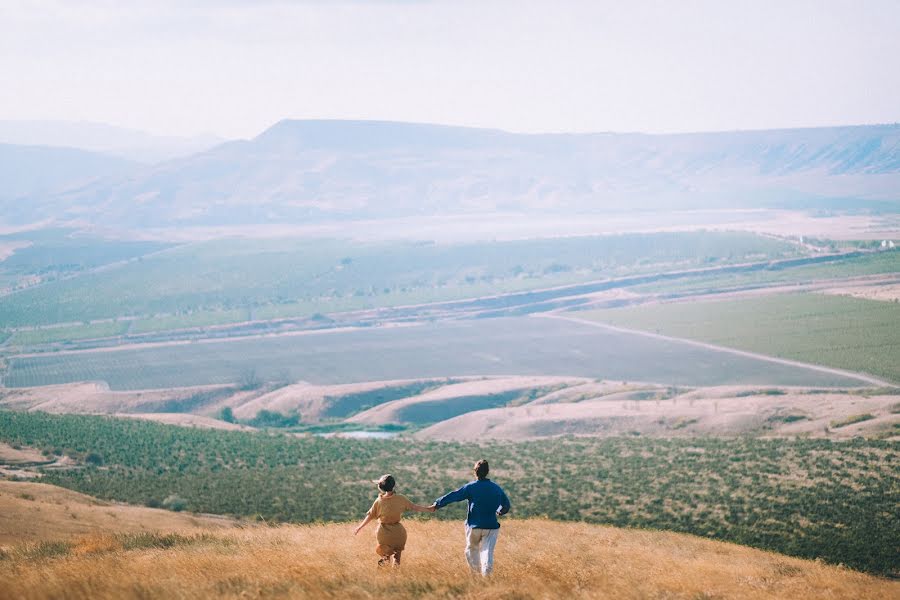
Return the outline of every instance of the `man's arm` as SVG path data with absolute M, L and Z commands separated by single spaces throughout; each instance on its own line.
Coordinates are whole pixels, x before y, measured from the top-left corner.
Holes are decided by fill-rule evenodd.
M 499 515 L 504 515 L 508 513 L 511 508 L 511 504 L 509 499 L 505 492 L 501 488 L 501 498 L 500 509 L 498 512 Z
M 443 496 L 435 501 L 433 506 L 436 508 L 442 508 L 448 504 L 457 502 L 468 499 L 468 483 L 460 488 Z

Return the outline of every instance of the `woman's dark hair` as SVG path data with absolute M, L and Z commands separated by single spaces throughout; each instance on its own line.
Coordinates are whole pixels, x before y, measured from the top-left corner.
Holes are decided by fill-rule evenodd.
M 389 492 L 393 491 L 396 482 L 393 476 L 389 474 L 383 476 L 376 482 L 380 490 L 384 492 Z
M 489 466 L 487 460 L 482 459 L 475 463 L 474 468 L 474 473 L 478 479 L 485 479 L 489 472 Z

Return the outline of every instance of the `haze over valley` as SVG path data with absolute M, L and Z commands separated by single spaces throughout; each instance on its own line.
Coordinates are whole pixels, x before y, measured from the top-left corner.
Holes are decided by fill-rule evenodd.
M 137 3 L 131 12 L 92 0 L 83 12 L 60 3 L 0 8 L 0 29 L 17 59 L 0 58 L 18 93 L 0 100 L 0 597 L 47 598 L 291 597 L 594 598 L 699 598 L 896 597 L 900 535 L 900 130 L 895 7 L 875 2 L 866 12 L 835 2 L 810 10 L 764 2 L 752 12 L 711 2 L 681 7 L 574 2 L 571 6 L 446 3 Z M 391 472 L 404 495 L 425 505 L 471 478 L 471 464 L 484 457 L 511 500 L 491 580 L 468 578 L 448 520 L 467 516 L 461 505 L 409 519 L 410 549 L 400 570 L 377 569 L 367 538 L 349 536 L 376 494 L 371 480 Z

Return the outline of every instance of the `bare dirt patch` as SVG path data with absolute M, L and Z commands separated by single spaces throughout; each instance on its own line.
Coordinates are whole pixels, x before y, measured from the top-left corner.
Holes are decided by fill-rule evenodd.
M 566 387 L 570 385 L 588 383 L 589 379 L 583 378 L 536 376 L 532 377 L 512 376 L 481 379 L 443 386 L 437 389 L 411 397 L 385 403 L 355 415 L 346 421 L 363 424 L 383 424 L 404 422 L 401 413 L 416 405 L 439 404 L 443 402 L 451 402 L 463 398 L 488 397 L 518 390 L 524 390 L 546 387 Z
M 47 462 L 47 459 L 38 451 L 34 449 L 25 447 L 16 448 L 0 441 L 0 464 L 11 465 L 37 463 Z
M 900 282 L 877 285 L 847 285 L 825 289 L 823 293 L 831 295 L 851 296 L 864 299 L 889 302 L 900 302 Z
M 0 388 L 0 407 L 18 410 L 37 410 L 53 413 L 97 414 L 138 413 L 150 412 L 158 407 L 164 413 L 166 406 L 203 394 L 223 389 L 228 386 L 202 386 L 142 391 L 111 391 L 105 384 L 89 382 L 22 388 Z
M 15 253 L 15 251 L 22 248 L 26 248 L 32 244 L 30 241 L 25 240 L 21 241 L 0 242 L 0 262 L 4 261 Z
M 112 416 L 153 421 L 166 424 L 209 429 L 252 431 L 256 430 L 255 428 L 195 414 L 183 413 L 117 413 Z
M 506 407 L 473 412 L 440 422 L 414 434 L 419 439 L 470 441 L 485 439 L 523 440 L 564 435 L 597 436 L 644 435 L 666 437 L 676 437 L 720 435 L 797 436 L 844 438 L 867 436 L 883 437 L 900 423 L 900 415 L 892 412 L 900 396 L 890 395 L 868 397 L 860 393 L 794 388 L 762 388 L 730 386 L 717 388 L 702 388 L 668 398 L 639 399 L 635 392 L 613 394 L 576 403 L 531 404 L 519 407 Z M 872 413 L 875 418 L 837 429 L 830 426 L 832 422 L 861 413 Z
M 243 403 L 239 399 L 227 403 L 233 408 L 235 416 L 239 418 L 251 418 L 263 409 L 286 414 L 297 412 L 301 415 L 304 422 L 318 422 L 329 405 L 329 399 L 358 393 L 411 384 L 423 380 L 411 379 L 399 379 L 332 385 L 317 385 L 303 382 L 286 386 L 258 396 Z

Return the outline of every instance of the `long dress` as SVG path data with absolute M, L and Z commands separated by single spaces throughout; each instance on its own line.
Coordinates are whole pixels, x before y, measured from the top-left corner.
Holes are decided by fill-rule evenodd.
M 411 509 L 412 505 L 411 501 L 402 494 L 381 494 L 375 501 L 367 514 L 379 520 L 376 536 L 377 541 L 376 552 L 379 556 L 387 557 L 404 550 L 407 539 L 407 532 L 400 521 L 404 512 Z

